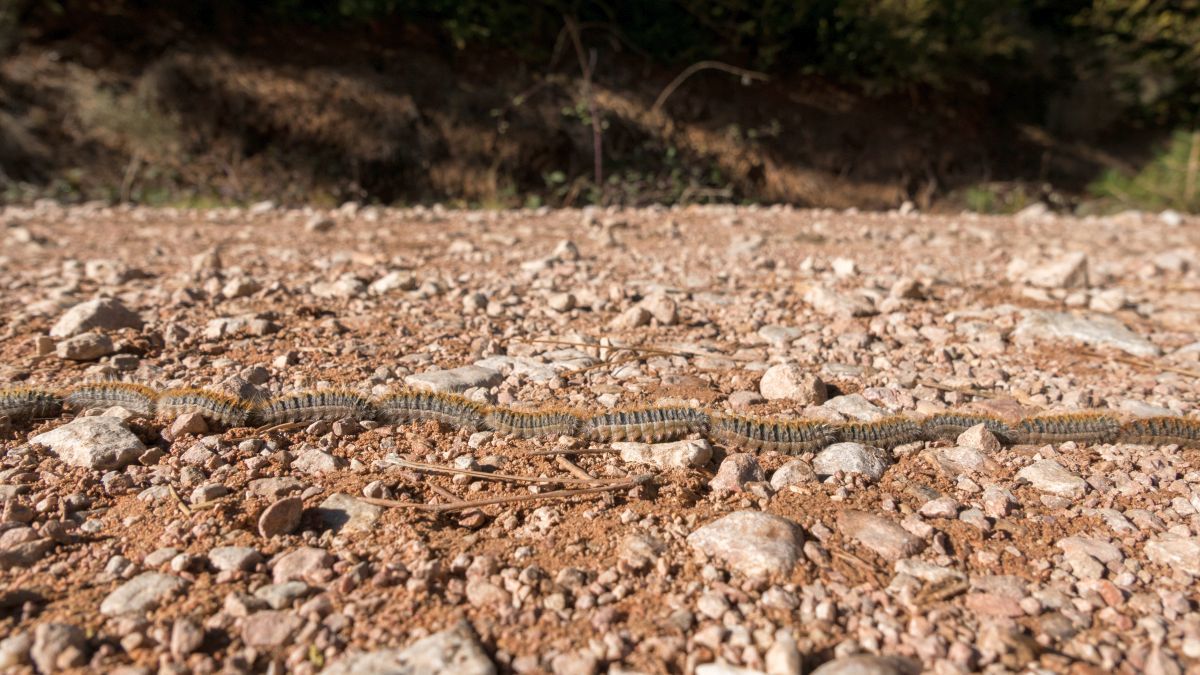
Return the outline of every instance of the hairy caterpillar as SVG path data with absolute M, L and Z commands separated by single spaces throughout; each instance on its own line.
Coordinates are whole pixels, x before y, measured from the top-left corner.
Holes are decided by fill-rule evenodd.
M 484 418 L 486 427 L 500 434 L 511 435 L 520 438 L 530 438 L 542 436 L 579 436 L 582 419 L 574 413 L 564 410 L 534 411 L 523 411 L 497 407 L 488 411 Z
M 112 381 L 84 384 L 70 389 L 64 399 L 65 404 L 76 411 L 81 412 L 91 409 L 121 406 L 142 417 L 151 418 L 155 415 L 155 405 L 158 393 L 155 389 L 139 384 Z
M 787 454 L 798 454 L 819 449 L 837 440 L 834 431 L 826 424 L 818 421 L 769 419 L 727 415 L 716 415 L 711 419 L 709 435 L 716 441 L 725 445 L 752 450 L 776 451 Z
M 1123 443 L 1143 445 L 1162 445 L 1171 444 L 1189 447 L 1200 448 L 1200 420 L 1178 417 L 1161 416 L 1130 421 L 1122 425 L 1118 434 L 1118 440 Z
M 63 402 L 60 396 L 50 391 L 26 387 L 15 387 L 11 388 L 0 389 L 0 417 L 6 417 L 15 422 L 20 421 L 27 421 L 57 417 L 62 414 Z
M 1110 443 L 1115 440 L 1121 425 L 1116 418 L 1100 413 L 1086 412 L 1040 416 L 1022 419 L 1016 428 L 1013 441 L 1020 444 L 1077 442 L 1084 443 Z
M 838 439 L 844 442 L 856 442 L 866 445 L 887 449 L 921 440 L 923 436 L 922 428 L 913 420 L 902 416 L 894 416 L 871 422 L 849 422 L 840 424 L 835 427 Z
M 400 424 L 430 420 L 458 429 L 477 431 L 484 427 L 484 407 L 461 396 L 437 392 L 413 390 L 394 392 L 377 401 L 376 405 L 379 421 L 389 424 Z
M 187 413 L 197 413 L 203 416 L 207 421 L 227 427 L 241 427 L 248 426 L 256 411 L 254 404 L 239 398 L 216 392 L 201 389 L 187 388 L 179 388 L 165 391 L 158 397 L 156 406 L 157 414 L 163 418 L 172 419 Z
M 691 433 L 706 431 L 709 425 L 709 416 L 704 411 L 686 407 L 636 409 L 603 413 L 584 420 L 580 430 L 584 437 L 592 441 L 630 441 L 659 442 L 679 439 Z
M 373 420 L 376 412 L 373 403 L 369 400 L 352 391 L 340 389 L 322 389 L 311 391 L 305 391 L 288 394 L 274 398 L 259 407 L 257 418 L 262 424 L 271 425 L 293 422 L 311 422 L 323 420 L 337 420 L 345 418 L 354 418 L 360 420 Z
M 1013 437 L 1013 431 L 1009 425 L 997 417 L 982 414 L 960 413 L 936 413 L 924 419 L 921 424 L 923 435 L 926 440 L 932 440 L 945 439 L 954 440 L 961 434 L 972 427 L 982 424 L 1003 443 L 1009 443 Z

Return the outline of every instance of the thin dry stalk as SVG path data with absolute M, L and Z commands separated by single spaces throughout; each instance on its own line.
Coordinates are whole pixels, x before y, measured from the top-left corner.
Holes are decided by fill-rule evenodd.
M 683 82 L 699 71 L 707 69 L 716 69 L 739 76 L 745 79 L 764 81 L 769 79 L 765 73 L 745 69 L 717 61 L 705 60 L 693 64 L 682 72 L 663 89 L 652 106 L 650 112 L 651 116 L 659 113 L 666 101 Z
M 581 480 L 590 481 L 595 481 L 597 478 L 589 473 L 577 464 L 564 456 L 560 455 L 555 458 L 557 464 L 558 464 Z
M 437 513 L 445 513 L 478 508 L 491 505 L 523 503 L 551 499 L 563 499 L 584 495 L 603 494 L 635 488 L 652 480 L 654 476 L 648 474 L 614 483 L 590 487 L 552 491 L 547 493 L 500 497 L 470 501 L 462 501 L 443 504 L 432 504 L 369 498 L 360 498 L 363 502 L 389 508 L 404 508 Z
M 617 482 L 625 479 L 578 479 L 562 477 L 540 477 L 493 473 L 414 462 L 391 456 L 387 461 L 396 465 L 428 473 L 447 475 L 465 475 L 480 479 L 493 481 L 538 484 L 577 484 L 601 482 Z

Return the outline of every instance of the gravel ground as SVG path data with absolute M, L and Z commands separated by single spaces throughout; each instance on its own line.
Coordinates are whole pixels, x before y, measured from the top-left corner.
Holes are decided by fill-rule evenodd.
M 980 427 L 952 442 L 908 444 L 887 452 L 851 443 L 800 456 L 738 453 L 698 438 L 673 444 L 588 445 L 575 437 L 530 442 L 424 426 L 391 427 L 345 420 L 278 432 L 248 429 L 211 432 L 196 418 L 157 423 L 119 406 L 99 416 L 0 425 L 0 668 L 10 671 L 391 673 L 718 673 L 1200 672 L 1200 450 L 1173 446 L 1002 446 Z M 797 415 L 834 421 L 970 407 L 1010 417 L 1036 411 L 1105 408 L 1125 416 L 1199 415 L 1200 223 L 1169 213 L 1072 220 L 1030 209 L 1013 218 L 726 207 L 605 211 L 283 210 L 269 206 L 196 212 L 42 204 L 1 210 L 0 383 L 54 387 L 109 377 L 162 387 L 205 386 L 248 397 L 336 384 L 375 396 L 404 385 L 456 391 L 483 402 L 605 408 L 675 402 L 762 415 Z

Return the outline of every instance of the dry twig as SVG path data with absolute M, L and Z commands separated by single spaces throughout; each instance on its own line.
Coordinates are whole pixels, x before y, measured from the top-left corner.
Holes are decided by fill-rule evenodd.
M 581 488 L 552 491 L 544 493 L 492 498 L 472 501 L 461 501 L 444 504 L 431 504 L 370 498 L 359 498 L 365 503 L 391 508 L 405 508 L 438 513 L 461 511 L 490 505 L 522 503 L 550 499 L 563 499 L 577 496 L 609 493 L 634 488 L 651 481 L 654 476 L 647 474 L 613 483 Z

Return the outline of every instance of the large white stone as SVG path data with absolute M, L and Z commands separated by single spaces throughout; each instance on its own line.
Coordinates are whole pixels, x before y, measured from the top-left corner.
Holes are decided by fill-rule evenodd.
M 30 443 L 46 446 L 64 462 L 71 465 L 96 469 L 114 469 L 121 468 L 135 461 L 146 449 L 139 438 L 129 430 L 119 418 L 103 416 L 82 417 L 57 428 L 30 438 Z

